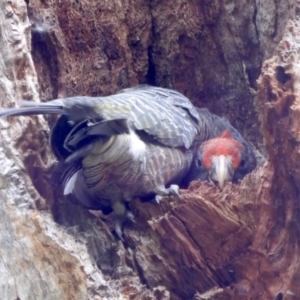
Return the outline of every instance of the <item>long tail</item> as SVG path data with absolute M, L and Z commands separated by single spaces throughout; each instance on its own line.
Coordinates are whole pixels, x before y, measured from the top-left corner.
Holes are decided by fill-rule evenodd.
M 44 103 L 28 101 L 20 101 L 21 108 L 11 108 L 3 110 L 0 110 L 0 117 L 27 115 L 48 114 L 63 114 L 68 115 L 69 121 L 74 121 L 74 122 L 86 120 L 101 121 L 99 120 L 107 121 L 121 119 L 127 119 L 130 115 L 133 106 L 135 102 L 130 98 L 123 99 L 120 95 L 114 95 L 109 97 L 96 97 L 80 96 L 57 99 Z
M 22 100 L 24 101 L 20 101 L 21 108 L 11 108 L 0 110 L 0 118 L 11 116 L 26 116 L 30 115 L 47 114 L 62 114 L 65 112 L 63 106 L 57 101 L 58 100 L 45 103 L 42 103 L 30 101 L 26 101 Z

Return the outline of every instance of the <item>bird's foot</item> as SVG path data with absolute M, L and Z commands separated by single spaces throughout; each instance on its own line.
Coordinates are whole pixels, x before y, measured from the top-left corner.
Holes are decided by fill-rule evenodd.
M 162 200 L 164 196 L 158 195 L 156 195 L 154 199 L 154 202 L 158 204 L 159 204 L 161 200 Z
M 123 242 L 124 242 L 123 234 L 122 229 L 122 228 L 124 221 L 122 220 L 116 220 L 115 227 L 115 232 L 118 238 Z
M 123 215 L 118 217 L 115 224 L 115 231 L 118 238 L 124 242 L 123 233 L 123 224 L 128 220 L 129 220 L 134 223 L 136 223 L 134 216 L 131 211 L 125 211 L 127 212 Z
M 155 191 L 156 195 L 155 198 L 155 202 L 158 203 L 162 200 L 164 196 L 174 196 L 179 199 L 181 199 L 181 197 L 179 191 L 179 186 L 174 184 L 175 185 L 172 185 L 168 188 L 163 187 L 165 186 L 159 186 Z
M 136 223 L 135 218 L 132 212 L 128 211 L 127 210 L 126 218 L 127 216 L 127 220 L 128 218 L 131 222 Z

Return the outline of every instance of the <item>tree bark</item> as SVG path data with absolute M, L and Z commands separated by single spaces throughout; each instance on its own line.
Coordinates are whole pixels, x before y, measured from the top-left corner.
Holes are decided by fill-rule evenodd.
M 19 99 L 45 101 L 65 96 L 82 95 L 98 96 L 111 94 L 122 88 L 144 83 L 173 88 L 185 94 L 198 106 L 207 107 L 214 113 L 226 116 L 265 157 L 257 168 L 238 184 L 227 184 L 222 192 L 208 182 L 192 182 L 188 190 L 182 190 L 182 202 L 166 197 L 159 206 L 134 200 L 130 205 L 136 219 L 136 224 L 127 223 L 124 228 L 125 244 L 115 238 L 110 229 L 110 218 L 98 217 L 71 203 L 61 195 L 61 191 L 53 190 L 49 180 L 54 161 L 48 145 L 49 129 L 55 121 L 54 117 L 23 117 L 0 120 L 0 162 L 0 299 L 176 299 L 298 299 L 300 295 L 298 280 L 300 273 L 299 254 L 300 219 L 299 191 L 300 181 L 300 114 L 299 85 L 300 25 L 299 18 L 300 2 L 296 0 L 219 0 L 110 1 L 82 0 L 77 1 L 1 0 L 0 5 L 0 84 L 1 108 L 15 105 Z

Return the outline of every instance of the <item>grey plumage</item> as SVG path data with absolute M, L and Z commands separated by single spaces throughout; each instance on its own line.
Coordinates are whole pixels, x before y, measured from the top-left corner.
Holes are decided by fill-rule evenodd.
M 77 200 L 86 207 L 92 209 L 100 209 L 107 212 L 112 208 L 120 218 L 116 231 L 121 236 L 121 224 L 127 217 L 132 218 L 131 213 L 126 210 L 126 202 L 136 197 L 156 197 L 157 202 L 163 195 L 173 195 L 178 196 L 178 185 L 185 180 L 186 183 L 196 178 L 207 179 L 207 171 L 196 166 L 199 147 L 205 141 L 219 135 L 226 129 L 231 129 L 234 138 L 238 139 L 245 147 L 247 154 L 246 160 L 251 162 L 247 171 L 251 171 L 255 166 L 252 149 L 227 120 L 216 116 L 205 109 L 196 109 L 186 97 L 173 90 L 147 86 L 126 89 L 116 94 L 105 97 L 73 97 L 55 100 L 45 103 L 23 101 L 20 108 L 8 109 L 0 111 L 0 117 L 39 114 L 61 114 L 51 133 L 51 147 L 59 161 L 53 173 L 53 182 L 63 185 L 65 194 L 73 193 Z

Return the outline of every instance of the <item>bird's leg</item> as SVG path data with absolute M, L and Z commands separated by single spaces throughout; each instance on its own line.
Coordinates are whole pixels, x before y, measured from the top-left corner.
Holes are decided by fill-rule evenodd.
M 132 213 L 126 209 L 125 205 L 120 201 L 115 201 L 112 207 L 117 217 L 116 220 L 115 227 L 115 231 L 118 237 L 124 242 L 123 233 L 122 234 L 122 229 L 124 222 L 128 219 L 132 221 L 133 222 L 135 222 L 134 217 Z
M 172 185 L 168 188 L 164 188 L 166 187 L 163 185 L 159 186 L 154 190 L 154 191 L 156 195 L 155 198 L 155 202 L 159 203 L 165 195 L 166 196 L 170 196 L 172 195 L 180 199 L 181 198 L 179 192 L 179 186 L 177 185 Z
M 127 219 L 128 219 L 135 223 L 135 219 L 133 214 L 131 213 L 133 212 L 128 211 L 125 206 L 126 211 L 126 215 Z M 123 195 L 123 197 L 124 201 L 129 202 L 132 200 L 132 197 L 129 192 L 127 194 L 126 191 Z

